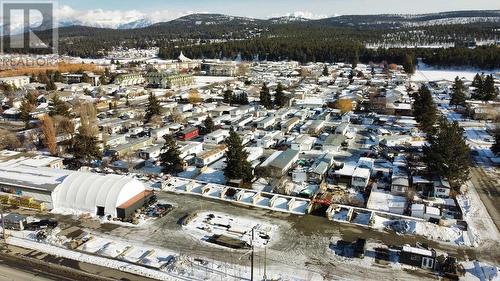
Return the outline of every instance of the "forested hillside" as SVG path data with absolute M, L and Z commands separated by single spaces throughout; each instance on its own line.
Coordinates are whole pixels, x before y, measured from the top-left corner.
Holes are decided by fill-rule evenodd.
M 161 47 L 160 56 L 166 58 L 175 58 L 181 50 L 193 58 L 235 58 L 239 55 L 246 60 L 259 59 L 278 60 L 291 59 L 303 62 L 312 61 L 341 61 L 350 62 L 358 60 L 363 62 L 383 60 L 400 63 L 408 52 L 423 58 L 426 63 L 441 66 L 471 66 L 483 68 L 500 68 L 500 50 L 497 46 L 500 39 L 500 11 L 461 11 L 421 15 L 370 15 L 342 16 L 318 20 L 276 19 L 264 20 L 215 14 L 199 14 L 189 15 L 169 22 L 159 23 L 144 28 L 130 29 L 108 29 L 78 26 L 63 27 L 59 29 L 59 53 L 85 57 L 101 57 L 114 47 L 138 48 Z M 486 43 L 489 47 L 467 48 L 476 46 L 476 42 Z M 47 31 L 36 32 L 42 38 L 50 35 Z M 36 50 L 25 50 L 25 52 L 33 52 Z

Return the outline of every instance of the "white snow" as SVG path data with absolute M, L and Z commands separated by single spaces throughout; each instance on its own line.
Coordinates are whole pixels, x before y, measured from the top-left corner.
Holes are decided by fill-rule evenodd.
M 495 281 L 500 281 L 500 268 L 487 264 L 476 261 L 469 261 L 461 263 L 465 270 L 465 276 L 460 280 L 466 280 Z
M 209 212 L 204 212 L 198 214 L 184 226 L 184 229 L 191 235 L 199 239 L 204 240 L 213 235 L 223 235 L 241 240 L 251 245 L 251 237 L 252 229 L 254 229 L 254 246 L 258 247 L 262 247 L 275 240 L 275 238 L 277 227 L 257 220 L 240 217 L 232 217 L 223 213 Z M 267 236 L 270 238 L 263 238 Z

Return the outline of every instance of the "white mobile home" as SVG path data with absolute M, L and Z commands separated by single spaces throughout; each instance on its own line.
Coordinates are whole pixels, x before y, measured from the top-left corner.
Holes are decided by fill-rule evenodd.
M 229 130 L 228 130 L 219 129 L 215 131 L 204 136 L 204 143 L 209 144 L 219 144 L 223 142 L 229 135 Z
M 203 167 L 211 164 L 222 158 L 224 155 L 226 150 L 226 146 L 224 145 L 219 145 L 219 146 L 203 152 L 198 156 L 196 157 L 195 162 L 196 166 L 199 167 Z
M 276 118 L 274 117 L 268 117 L 262 120 L 257 123 L 257 128 L 262 129 L 266 129 L 274 125 L 276 121 Z

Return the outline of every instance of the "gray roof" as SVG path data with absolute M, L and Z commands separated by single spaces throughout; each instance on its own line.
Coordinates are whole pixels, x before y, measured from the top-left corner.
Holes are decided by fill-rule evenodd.
M 347 139 L 344 135 L 334 134 L 330 134 L 325 140 L 323 145 L 330 146 L 339 146 Z
M 10 167 L 0 167 L 0 184 L 16 187 L 19 187 L 47 191 L 52 192 L 63 180 L 73 172 L 68 170 L 64 170 L 41 167 L 36 168 L 20 165 L 22 166 Z
M 289 149 L 281 153 L 274 159 L 272 161 L 269 165 L 273 167 L 279 168 L 282 169 L 286 167 L 294 158 L 298 156 L 299 152 L 300 151 Z
M 18 223 L 18 222 L 26 220 L 26 216 L 15 213 L 10 213 L 4 216 L 4 220 L 11 223 Z

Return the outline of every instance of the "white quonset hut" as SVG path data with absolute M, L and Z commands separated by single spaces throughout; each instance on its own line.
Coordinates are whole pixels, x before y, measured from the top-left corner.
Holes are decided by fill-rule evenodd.
M 101 215 L 110 215 L 114 217 L 118 216 L 117 209 L 139 194 L 144 194 L 146 190 L 143 184 L 137 180 L 129 177 L 116 175 L 103 175 L 79 172 L 74 172 L 65 178 L 60 185 L 56 187 L 52 194 L 54 209 L 68 209 L 81 212 Z
M 25 165 L 21 163 L 17 163 L 7 166 L 0 165 L 0 193 L 5 195 L 31 198 L 44 203 L 48 209 L 74 213 L 88 213 L 101 216 L 108 215 L 115 217 L 125 218 L 142 206 L 152 193 L 139 181 L 130 177 L 115 175 L 104 175 L 43 167 L 34 167 Z

